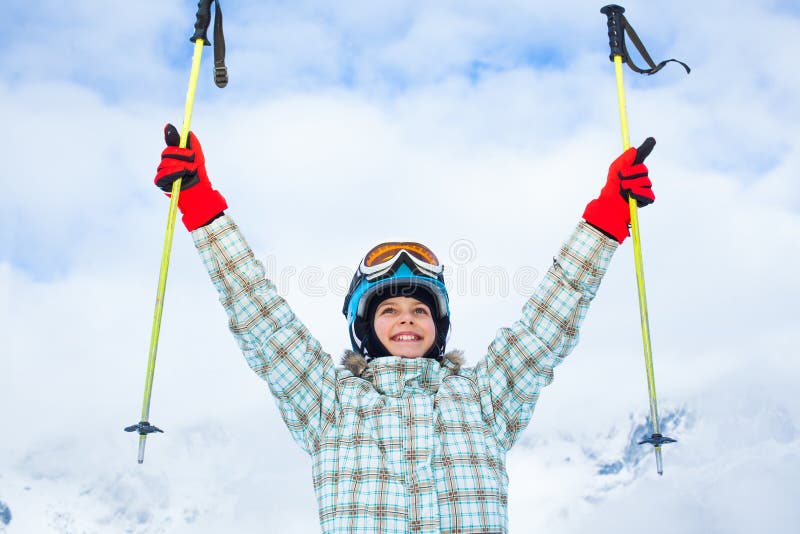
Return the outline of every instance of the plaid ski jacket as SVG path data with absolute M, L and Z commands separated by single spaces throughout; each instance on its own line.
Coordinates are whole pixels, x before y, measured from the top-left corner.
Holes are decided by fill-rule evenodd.
M 229 325 L 251 369 L 268 383 L 292 437 L 312 457 L 314 485 L 323 533 L 507 533 L 507 490 L 506 455 L 528 423 L 541 390 L 553 380 L 553 370 L 575 346 L 582 321 L 618 244 L 582 221 L 561 249 L 542 283 L 524 306 L 520 321 L 499 330 L 485 357 L 473 368 L 460 368 L 459 358 L 451 354 L 440 363 L 434 360 L 385 357 L 348 369 L 338 367 L 278 294 L 230 216 L 224 216 L 193 232 L 194 241 L 229 317 Z

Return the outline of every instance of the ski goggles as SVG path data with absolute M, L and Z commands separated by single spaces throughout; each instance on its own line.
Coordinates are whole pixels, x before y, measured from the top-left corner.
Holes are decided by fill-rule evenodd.
M 362 275 L 370 282 L 393 274 L 401 264 L 405 263 L 417 273 L 434 278 L 441 278 L 443 271 L 443 267 L 434 253 L 427 246 L 414 242 L 388 242 L 377 245 L 367 253 L 359 268 Z

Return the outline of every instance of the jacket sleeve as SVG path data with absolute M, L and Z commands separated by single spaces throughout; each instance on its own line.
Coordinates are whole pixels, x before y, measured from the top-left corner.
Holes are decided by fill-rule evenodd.
M 484 418 L 491 426 L 500 445 L 506 449 L 510 449 L 529 422 L 541 390 L 552 381 L 554 368 L 569 354 L 578 342 L 578 331 L 613 254 L 617 247 L 617 243 L 586 223 L 581 222 L 563 246 L 543 280 L 523 308 L 522 318 L 510 327 L 500 329 L 495 339 L 489 347 L 487 356 L 474 368 L 474 378 L 478 384 Z
M 211 223 L 192 232 L 195 245 L 219 294 L 219 298 L 229 318 L 229 326 L 248 364 L 257 375 L 267 381 L 290 433 L 303 449 L 310 453 L 316 450 L 324 433 L 334 420 L 338 402 L 336 392 L 336 370 L 330 357 L 277 293 L 274 284 L 266 278 L 263 265 L 257 260 L 234 221 L 225 214 Z

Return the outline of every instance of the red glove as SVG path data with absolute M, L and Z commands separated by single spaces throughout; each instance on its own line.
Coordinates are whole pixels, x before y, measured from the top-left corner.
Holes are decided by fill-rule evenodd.
M 630 221 L 629 195 L 635 199 L 639 207 L 646 206 L 654 202 L 655 198 L 651 188 L 652 184 L 648 176 L 648 170 L 643 161 L 650 153 L 655 145 L 655 139 L 648 137 L 639 148 L 630 148 L 617 158 L 610 166 L 606 184 L 601 191 L 599 197 L 591 201 L 586 207 L 583 217 L 585 221 L 615 239 L 621 244 L 630 234 L 628 228 Z
M 178 207 L 183 215 L 182 220 L 187 229 L 191 231 L 204 226 L 223 212 L 228 206 L 223 196 L 212 188 L 206 172 L 204 155 L 199 141 L 194 133 L 190 132 L 186 148 L 179 148 L 180 137 L 176 128 L 171 124 L 166 124 L 164 130 L 165 141 L 168 146 L 163 150 L 154 183 L 170 196 L 174 181 L 181 178 L 181 192 L 178 199 Z

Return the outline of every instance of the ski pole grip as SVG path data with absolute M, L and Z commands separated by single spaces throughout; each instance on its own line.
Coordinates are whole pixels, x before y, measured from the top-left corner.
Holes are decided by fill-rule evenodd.
M 600 12 L 608 17 L 607 23 L 608 27 L 609 44 L 611 52 L 610 59 L 613 61 L 614 56 L 618 55 L 624 58 L 623 47 L 623 31 L 622 22 L 625 9 L 619 5 L 610 4 L 601 8 Z
M 191 42 L 195 42 L 198 38 L 203 39 L 204 46 L 210 46 L 207 36 L 207 31 L 210 24 L 211 16 L 211 4 L 213 0 L 199 0 L 198 5 L 198 9 L 196 14 L 195 33 L 190 39 Z

